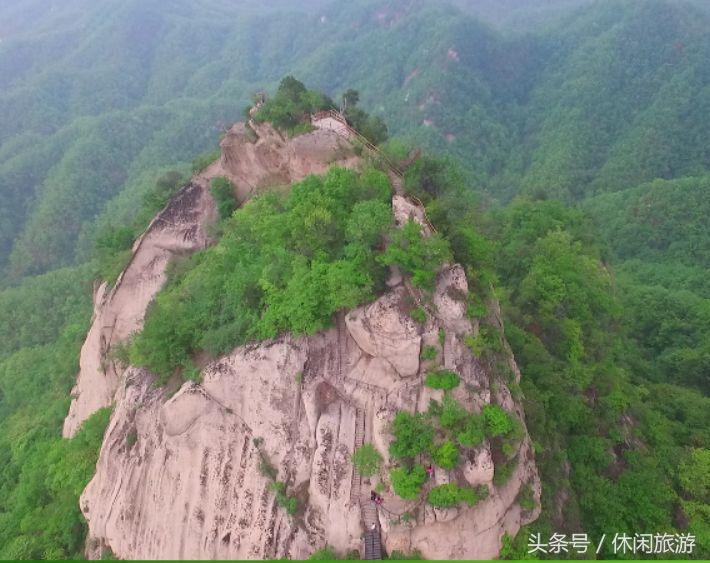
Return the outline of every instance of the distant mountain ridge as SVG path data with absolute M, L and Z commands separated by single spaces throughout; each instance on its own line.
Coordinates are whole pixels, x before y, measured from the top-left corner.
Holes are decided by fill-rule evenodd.
M 569 199 L 580 199 L 589 191 L 619 190 L 652 179 L 704 173 L 710 162 L 704 140 L 710 135 L 707 61 L 710 55 L 706 16 L 689 5 L 654 0 L 642 3 L 607 1 L 586 4 L 543 35 L 502 35 L 455 8 L 433 2 L 366 2 L 331 6 L 309 5 L 313 12 L 296 17 L 277 11 L 255 15 L 212 0 L 195 5 L 175 0 L 169 13 L 158 3 L 135 3 L 87 7 L 78 0 L 41 13 L 36 36 L 28 29 L 0 44 L 0 120 L 4 124 L 0 133 L 0 263 L 8 264 L 12 277 L 45 271 L 88 256 L 97 217 L 120 219 L 130 193 L 139 194 L 156 168 L 177 165 L 210 146 L 219 128 L 237 119 L 250 94 L 290 72 L 335 95 L 348 84 L 360 89 L 364 105 L 387 118 L 393 133 L 460 158 L 478 186 L 505 200 L 521 190 Z

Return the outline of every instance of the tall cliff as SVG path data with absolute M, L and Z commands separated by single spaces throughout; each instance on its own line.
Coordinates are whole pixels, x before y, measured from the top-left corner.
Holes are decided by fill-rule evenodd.
M 375 302 L 338 315 L 333 328 L 310 337 L 288 336 L 239 348 L 203 367 L 201 383 L 188 382 L 174 393 L 154 386 L 155 376 L 140 368 L 112 366 L 111 377 L 104 374 L 111 343 L 140 328 L 146 307 L 161 286 L 170 252 L 185 252 L 207 243 L 203 228 L 212 211 L 207 189 L 209 178 L 224 175 L 231 179 L 243 199 L 266 185 L 285 184 L 313 172 L 323 172 L 331 164 L 359 166 L 352 147 L 337 131 L 319 130 L 287 141 L 268 126 L 258 126 L 255 134 L 238 124 L 222 142 L 223 157 L 185 188 L 154 222 L 136 246 L 134 259 L 112 291 L 99 291 L 94 324 L 82 353 L 82 370 L 65 431 L 70 434 L 95 409 L 114 400 L 115 409 L 104 439 L 95 477 L 81 496 L 81 507 L 89 524 L 88 556 L 98 558 L 106 547 L 122 558 L 304 558 L 327 544 L 342 552 L 360 548 L 365 527 L 377 526 L 386 552 L 420 550 L 426 558 L 491 558 L 498 554 L 503 533 L 516 533 L 520 526 L 536 518 L 539 508 L 522 508 L 517 501 L 525 489 L 539 507 L 539 481 L 521 407 L 506 383 L 521 376 L 507 346 L 503 349 L 511 379 L 507 380 L 472 353 L 464 341 L 479 334 L 479 323 L 465 315 L 468 284 L 463 268 L 455 264 L 443 266 L 429 300 L 394 270 L 385 293 Z M 437 470 L 426 488 L 447 483 L 488 487 L 489 496 L 472 507 L 436 509 L 421 501 L 405 502 L 387 491 L 379 509 L 369 503 L 370 484 L 354 471 L 350 456 L 363 438 L 385 454 L 391 441 L 390 424 L 398 411 L 423 412 L 444 394 L 423 384 L 432 363 L 421 358 L 424 346 L 436 347 L 440 365 L 458 373 L 462 383 L 451 393 L 467 410 L 478 412 L 491 402 L 503 406 L 524 428 L 516 449 L 503 456 L 488 440 L 467 452 L 462 464 L 453 471 Z M 194 189 L 188 228 L 172 231 L 183 242 L 178 246 L 147 244 L 161 233 L 162 218 Z M 111 324 L 104 319 L 122 316 L 121 294 L 124 280 L 141 279 L 138 265 L 148 263 L 153 248 L 161 248 L 155 272 L 134 292 L 128 284 L 123 291 L 133 299 L 125 317 Z M 264 459 L 276 468 L 279 478 L 298 499 L 299 510 L 291 517 L 278 505 L 271 478 L 263 470 Z M 391 201 L 397 225 L 413 218 L 424 225 L 422 208 L 397 193 Z M 493 483 L 495 464 L 509 464 L 513 473 L 502 485 Z M 503 334 L 495 303 L 489 304 L 488 322 Z M 409 314 L 415 303 L 426 309 L 425 323 L 415 322 Z M 106 333 L 106 329 L 131 322 L 132 329 Z M 385 455 L 385 466 L 395 463 Z
M 121 376 L 121 369 L 111 358 L 111 349 L 141 329 L 147 307 L 165 282 L 167 265 L 172 257 L 202 249 L 209 243 L 205 228 L 215 219 L 215 209 L 209 190 L 211 179 L 222 176 L 229 178 L 236 188 L 238 196 L 242 201 L 266 186 L 287 185 L 308 175 L 325 172 L 330 165 L 355 166 L 358 161 L 351 146 L 333 131 L 317 131 L 291 139 L 285 138 L 268 124 L 264 125 L 237 123 L 221 141 L 222 155 L 220 159 L 195 176 L 157 216 L 134 245 L 132 259 L 113 287 L 103 284 L 96 290 L 94 316 L 90 330 L 81 351 L 79 372 L 69 412 L 64 424 L 63 435 L 68 438 L 74 435 L 83 421 L 98 409 L 112 404 Z

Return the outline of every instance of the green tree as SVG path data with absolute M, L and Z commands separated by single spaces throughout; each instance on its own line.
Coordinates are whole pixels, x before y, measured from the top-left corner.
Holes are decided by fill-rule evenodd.
M 389 450 L 391 456 L 396 459 L 412 458 L 422 453 L 429 451 L 433 442 L 434 430 L 427 422 L 423 415 L 420 413 L 414 415 L 404 411 L 399 411 L 395 417 L 391 430 L 395 438 L 390 445 Z
M 475 447 L 481 444 L 485 439 L 484 421 L 482 416 L 471 414 L 466 419 L 463 429 L 457 433 L 456 438 L 460 445 L 466 447 Z
M 450 370 L 444 369 L 440 369 L 428 373 L 425 379 L 425 384 L 429 387 L 436 389 L 450 390 L 453 389 L 459 385 L 460 381 L 458 374 Z
M 503 436 L 514 430 L 514 423 L 509 413 L 508 413 L 498 405 L 491 404 L 484 407 L 482 413 L 486 431 L 486 434 L 491 437 Z
M 443 263 L 451 260 L 452 256 L 448 243 L 438 233 L 428 237 L 422 236 L 422 228 L 417 222 L 410 220 L 400 229 L 393 232 L 391 243 L 380 259 L 386 265 L 397 265 L 410 275 L 414 285 L 427 289 L 432 289 L 438 270 Z
M 382 461 L 382 457 L 372 443 L 366 443 L 355 451 L 352 457 L 352 460 L 358 472 L 364 477 L 370 477 L 376 474 L 379 470 Z
M 444 469 L 451 470 L 455 468 L 458 465 L 460 453 L 458 448 L 451 440 L 447 440 L 435 448 L 432 453 L 432 458 L 436 465 Z
M 412 469 L 398 468 L 391 471 L 390 476 L 391 483 L 394 490 L 397 495 L 406 500 L 413 500 L 417 499 L 423 486 L 427 479 L 427 474 L 425 469 L 419 465 L 415 465 Z
M 446 394 L 443 399 L 442 404 L 441 411 L 439 415 L 439 422 L 443 428 L 452 429 L 459 427 L 466 419 L 468 417 L 468 413 L 464 407 L 455 399 L 450 394 Z
M 236 208 L 237 204 L 235 194 L 235 189 L 231 182 L 226 177 L 219 177 L 212 180 L 211 187 L 211 192 L 216 204 L 219 217 L 224 220 L 230 217 Z
M 480 495 L 472 487 L 460 487 L 454 483 L 449 483 L 434 487 L 430 490 L 427 496 L 427 502 L 433 506 L 440 508 L 450 508 L 455 506 L 462 502 L 466 503 L 470 506 L 474 506 L 480 499 Z

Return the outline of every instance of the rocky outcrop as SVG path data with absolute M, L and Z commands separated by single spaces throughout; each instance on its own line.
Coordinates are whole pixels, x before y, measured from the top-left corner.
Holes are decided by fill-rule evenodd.
M 170 399 L 166 391 L 153 389 L 151 374 L 131 367 L 117 396 L 117 406 L 104 440 L 96 475 L 80 499 L 90 530 L 90 556 L 109 546 L 120 558 L 304 558 L 327 543 L 341 551 L 360 548 L 362 532 L 359 504 L 351 502 L 352 470 L 350 459 L 353 450 L 356 410 L 364 412 L 367 439 L 386 452 L 391 437 L 386 426 L 398 410 L 421 411 L 433 391 L 421 385 L 424 368 L 419 359 L 422 342 L 438 340 L 439 328 L 447 332 L 442 351 L 445 365 L 457 370 L 463 380 L 456 397 L 473 410 L 491 401 L 490 376 L 460 341 L 474 329 L 460 303 L 448 297 L 466 291 L 466 279 L 461 267 L 452 266 L 441 272 L 426 326 L 416 325 L 406 312 L 414 295 L 401 283 L 373 303 L 359 308 L 338 319 L 336 327 L 313 337 L 295 338 L 289 336 L 239 349 L 204 368 L 202 384 L 187 383 Z M 493 465 L 488 444 L 478 449 L 462 468 L 460 477 L 473 485 L 488 484 L 492 495 L 474 508 L 443 511 L 406 506 L 387 493 L 380 519 L 386 549 L 419 550 L 428 558 L 491 558 L 497 554 L 503 532 L 513 533 L 536 514 L 524 514 L 515 501 L 522 485 L 528 482 L 539 495 L 539 484 L 528 438 L 520 444 L 517 468 L 505 487 L 492 486 Z M 268 480 L 259 470 L 259 454 L 253 438 L 263 439 L 262 449 L 280 473 L 278 477 L 299 500 L 299 513 L 291 519 L 277 505 Z M 410 523 L 394 525 L 395 514 L 406 510 L 416 515 Z M 439 471 L 437 483 L 459 478 Z
M 495 558 L 504 532 L 514 533 L 538 514 L 522 511 L 516 500 L 526 486 L 539 501 L 539 485 L 532 448 L 525 431 L 513 456 L 500 461 L 498 451 L 486 442 L 468 453 L 456 472 L 437 471 L 433 484 L 453 483 L 488 486 L 491 495 L 474 507 L 436 510 L 420 502 L 406 503 L 387 492 L 380 512 L 362 511 L 370 483 L 357 480 L 350 460 L 357 438 L 374 443 L 388 462 L 389 424 L 399 410 L 423 411 L 443 393 L 423 386 L 424 375 L 432 362 L 420 361 L 422 346 L 436 346 L 440 364 L 459 373 L 462 383 L 452 394 L 469 409 L 477 412 L 492 401 L 503 406 L 524 424 L 522 408 L 490 366 L 473 356 L 464 339 L 478 333 L 478 323 L 466 317 L 467 276 L 459 265 L 443 267 L 430 300 L 409 285 L 400 273 L 393 269 L 386 292 L 375 302 L 338 315 L 331 329 L 309 337 L 283 336 L 275 340 L 243 347 L 203 367 L 201 383 L 188 382 L 174 392 L 155 387 L 153 375 L 134 366 L 123 370 L 111 361 L 111 348 L 141 328 L 147 307 L 164 283 L 166 263 L 176 254 L 190 252 L 209 243 L 204 228 L 213 214 L 208 182 L 217 175 L 230 177 L 242 199 L 264 187 L 290 183 L 308 174 L 323 172 L 332 164 L 358 166 L 352 147 L 335 130 L 321 129 L 288 140 L 269 125 L 234 126 L 222 142 L 222 157 L 179 193 L 135 244 L 133 259 L 112 290 L 103 285 L 97 292 L 94 322 L 82 352 L 80 372 L 64 434 L 71 435 L 93 411 L 115 401 L 115 408 L 104 438 L 95 475 L 81 497 L 80 505 L 89 525 L 87 555 L 97 559 L 107 547 L 121 559 L 304 558 L 327 544 L 342 552 L 360 548 L 364 522 L 378 518 L 386 551 L 419 549 L 426 558 Z M 413 218 L 431 232 L 422 207 L 399 193 L 393 197 L 393 212 L 398 226 Z M 279 504 L 265 461 L 276 469 L 277 478 L 298 501 L 298 512 L 290 517 Z M 501 486 L 493 485 L 494 467 L 499 461 L 513 464 L 512 476 Z M 409 313 L 415 306 L 428 310 L 425 324 L 415 323 Z M 506 348 L 508 364 L 516 380 L 521 376 L 510 351 Z M 502 333 L 499 312 L 493 307 L 492 320 Z
M 356 167 L 360 161 L 350 143 L 335 131 L 327 129 L 316 129 L 289 139 L 268 123 L 258 124 L 251 120 L 249 123 L 237 123 L 227 133 L 221 143 L 222 156 L 220 162 L 225 176 L 229 178 L 237 188 L 240 201 L 244 201 L 266 186 L 288 185 L 310 174 L 323 174 L 333 165 Z
M 193 252 L 206 246 L 209 242 L 205 229 L 215 215 L 213 202 L 209 190 L 211 180 L 219 176 L 227 176 L 234 185 L 238 196 L 243 200 L 262 189 L 299 180 L 308 175 L 325 172 L 332 164 L 354 167 L 360 163 L 351 146 L 332 131 L 317 130 L 288 140 L 268 124 L 250 126 L 238 122 L 222 140 L 222 157 L 193 178 L 152 222 L 135 244 L 131 261 L 112 288 L 105 284 L 99 287 L 95 295 L 94 318 L 80 355 L 80 369 L 72 395 L 72 402 L 62 430 L 65 437 L 72 437 L 83 422 L 98 409 L 112 404 L 123 369 L 112 360 L 111 350 L 142 328 L 144 316 L 149 304 L 164 284 L 167 264 L 175 256 Z
M 149 304 L 165 282 L 166 267 L 171 257 L 204 248 L 208 241 L 203 226 L 213 214 L 213 205 L 207 189 L 209 175 L 201 175 L 179 192 L 153 221 L 134 245 L 132 259 L 111 289 L 106 283 L 101 285 L 95 295 L 94 318 L 80 355 L 80 369 L 75 387 L 72 391 L 72 401 L 63 428 L 63 435 L 68 438 L 74 435 L 82 423 L 98 409 L 112 404 L 122 371 L 112 357 L 111 349 L 142 327 L 144 316 Z M 213 165 L 208 173 L 217 172 Z

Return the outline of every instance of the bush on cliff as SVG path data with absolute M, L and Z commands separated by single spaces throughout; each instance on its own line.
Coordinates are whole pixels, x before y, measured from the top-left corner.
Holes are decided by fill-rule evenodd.
M 238 210 L 223 225 L 224 234 L 218 245 L 196 254 L 180 268 L 180 272 L 158 296 L 148 312 L 143 332 L 136 336 L 130 351 L 131 363 L 149 368 L 164 379 L 179 369 L 185 372 L 190 368 L 193 354 L 203 350 L 215 355 L 223 354 L 247 342 L 273 338 L 284 332 L 312 334 L 328 326 L 334 313 L 345 308 L 352 308 L 373 298 L 377 289 L 384 285 L 385 268 L 376 259 L 380 253 L 382 237 L 390 229 L 389 182 L 383 173 L 369 169 L 361 174 L 341 168 L 333 168 L 323 177 L 311 176 L 293 186 L 287 196 L 269 192 L 254 199 Z

